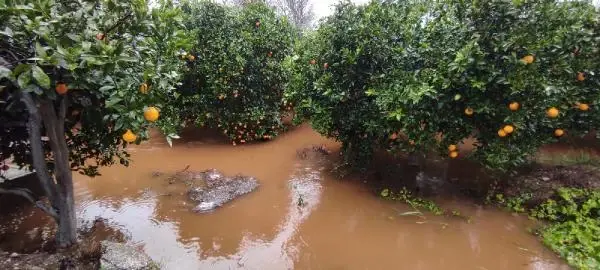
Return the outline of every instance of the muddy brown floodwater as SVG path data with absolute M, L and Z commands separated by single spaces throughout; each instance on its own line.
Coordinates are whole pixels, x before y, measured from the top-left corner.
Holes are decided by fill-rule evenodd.
M 460 210 L 462 214 L 471 217 L 471 223 L 459 218 L 430 216 L 420 217 L 399 215 L 410 210 L 405 204 L 380 200 L 358 181 L 344 181 L 331 176 L 319 163 L 302 162 L 297 156 L 296 149 L 322 143 L 334 150 L 340 146 L 324 138 L 305 125 L 297 128 L 270 142 L 234 147 L 211 136 L 196 136 L 192 134 L 182 134 L 188 139 L 176 142 L 170 149 L 157 133 L 153 135 L 156 139 L 131 149 L 133 161 L 129 168 L 118 166 L 102 169 L 102 177 L 90 178 L 78 175 L 75 180 L 79 218 L 87 222 L 101 216 L 107 219 L 110 225 L 118 227 L 165 269 L 477 269 L 481 270 L 506 269 L 569 269 L 559 258 L 543 246 L 527 229 L 530 224 L 527 219 L 504 212 L 457 201 L 445 201 L 442 206 Z M 217 169 L 230 176 L 239 173 L 256 177 L 262 183 L 258 190 L 226 204 L 217 211 L 206 214 L 198 214 L 189 210 L 194 206 L 184 199 L 184 191 L 152 175 L 152 171 L 175 172 L 189 165 L 192 170 Z M 36 234 L 21 228 L 33 228 L 49 219 L 28 217 L 17 232 L 26 235 Z M 303 206 L 297 205 L 300 197 L 305 202 Z

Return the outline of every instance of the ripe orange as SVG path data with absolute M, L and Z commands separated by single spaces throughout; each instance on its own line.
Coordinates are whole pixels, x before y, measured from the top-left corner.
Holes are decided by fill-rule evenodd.
M 506 125 L 503 127 L 503 131 L 507 133 L 508 134 L 509 134 L 513 133 L 515 128 L 513 127 L 515 126 L 510 125 Z
M 99 40 L 103 40 L 105 36 L 103 33 L 99 33 L 97 34 L 96 35 L 96 39 Z
M 533 55 L 528 55 L 524 57 L 521 60 L 522 62 L 526 64 L 530 64 L 534 62 L 534 58 L 535 59 Z
M 452 151 L 449 153 L 449 157 L 452 158 L 457 158 L 458 156 L 459 155 L 457 151 Z
M 556 137 L 560 137 L 564 135 L 564 133 L 565 133 L 563 129 L 556 129 L 554 132 L 554 134 Z
M 219 100 L 221 100 L 225 99 L 226 96 L 224 94 L 220 94 L 218 97 Z
M 468 116 L 472 116 L 474 112 L 474 110 L 472 108 L 468 107 L 464 110 L 464 113 Z
M 137 136 L 129 129 L 127 129 L 127 131 L 122 135 L 122 139 L 126 142 L 128 143 L 132 143 L 136 141 L 137 140 Z
M 316 61 L 317 60 L 314 59 L 310 60 L 310 64 L 313 65 L 317 64 L 316 63 Z
M 512 102 L 509 104 L 509 108 L 511 111 L 515 111 L 519 110 L 520 106 L 521 105 L 517 102 Z
M 68 92 L 68 88 L 66 84 L 64 83 L 58 83 L 55 88 L 56 92 L 60 95 L 63 95 L 67 93 Z
M 506 137 L 507 135 L 507 133 L 502 129 L 501 128 L 498 132 L 498 136 L 501 137 Z
M 195 56 L 191 54 L 189 54 L 188 53 L 187 58 L 189 61 L 194 61 L 195 60 Z
M 549 108 L 546 112 L 547 117 L 552 118 L 557 118 L 559 115 L 559 110 L 557 108 L 553 107 Z
M 578 104 L 578 109 L 582 111 L 588 111 L 589 109 L 589 105 L 585 103 L 582 103 Z
M 448 149 L 450 152 L 457 151 L 457 146 L 453 144 L 452 144 L 448 146 Z
M 149 90 L 147 83 L 142 83 L 139 88 L 139 92 L 143 94 L 147 94 L 148 92 L 148 88 Z
M 580 81 L 584 81 L 585 79 L 585 74 L 582 72 L 578 72 L 577 75 L 577 80 Z
M 159 116 L 159 110 L 155 107 L 149 107 L 144 110 L 144 117 L 147 121 L 152 122 L 154 122 L 158 120 Z

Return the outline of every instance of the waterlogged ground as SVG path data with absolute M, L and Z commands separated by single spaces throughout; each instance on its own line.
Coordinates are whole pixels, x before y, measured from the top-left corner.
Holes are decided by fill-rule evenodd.
M 132 149 L 133 165 L 128 169 L 118 166 L 102 169 L 103 176 L 92 179 L 76 175 L 76 189 L 79 215 L 84 222 L 100 217 L 107 218 L 110 225 L 117 227 L 166 269 L 481 269 L 570 269 L 541 243 L 526 229 L 531 225 L 527 219 L 504 212 L 453 201 L 443 203 L 443 207 L 458 210 L 471 221 L 456 217 L 408 216 L 400 214 L 412 210 L 403 204 L 377 199 L 360 181 L 340 180 L 328 174 L 327 161 L 303 161 L 297 157 L 297 149 L 325 143 L 334 153 L 338 145 L 323 138 L 306 126 L 301 126 L 271 142 L 233 147 L 216 137 L 205 134 L 183 134 L 186 140 L 177 142 L 172 149 L 159 138 Z M 231 175 L 240 173 L 257 177 L 262 185 L 258 190 L 226 205 L 218 211 L 207 214 L 197 214 L 189 211 L 194 206 L 185 200 L 185 187 L 168 183 L 164 178 L 151 176 L 153 171 L 175 172 L 188 166 L 191 171 L 215 168 Z M 19 243 L 48 232 L 37 225 L 49 221 L 35 212 L 27 216 L 13 219 L 6 217 L 0 222 L 2 241 Z

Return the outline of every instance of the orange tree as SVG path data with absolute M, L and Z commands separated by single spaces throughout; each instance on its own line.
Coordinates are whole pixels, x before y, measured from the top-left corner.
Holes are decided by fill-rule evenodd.
M 276 135 L 282 127 L 281 116 L 286 107 L 282 102 L 283 91 L 287 82 L 288 74 L 282 65 L 284 58 L 291 53 L 294 32 L 292 25 L 284 18 L 276 16 L 273 10 L 262 2 L 246 4 L 241 7 L 234 7 L 203 1 L 192 1 L 183 4 L 186 12 L 186 26 L 195 32 L 196 44 L 191 51 L 182 53 L 181 57 L 186 61 L 189 69 L 185 76 L 184 83 L 179 92 L 183 95 L 181 108 L 186 108 L 181 117 L 190 122 L 219 129 L 231 139 L 234 144 L 247 142 L 257 139 L 269 139 Z
M 159 108 L 165 106 L 179 79 L 180 62 L 173 60 L 176 56 L 174 47 L 185 34 L 180 30 L 173 31 L 177 23 L 178 12 L 167 2 L 160 2 L 156 10 L 149 10 L 145 0 L 65 1 L 43 0 L 33 1 L 0 1 L 0 26 L 1 31 L 0 70 L 0 160 L 10 158 L 18 165 L 35 171 L 49 203 L 36 201 L 29 191 L 21 189 L 12 190 L 0 189 L 0 193 L 19 195 L 31 201 L 54 218 L 58 225 L 56 240 L 59 247 L 68 246 L 76 242 L 76 221 L 73 190 L 72 171 L 88 175 L 97 175 L 99 166 L 111 165 L 117 160 L 126 166 L 130 158 L 125 149 L 128 143 L 138 143 L 147 138 L 146 128 L 159 119 Z M 172 40 L 163 43 L 165 37 Z M 169 125 L 162 125 L 168 131 Z
M 509 169 L 527 162 L 527 156 L 544 144 L 558 139 L 565 134 L 578 135 L 597 128 L 600 115 L 596 107 L 599 96 L 599 34 L 598 11 L 586 2 L 538 1 L 448 1 L 393 1 L 382 3 L 375 2 L 359 7 L 346 3 L 337 6 L 336 12 L 324 22 L 314 35 L 306 40 L 311 46 L 297 57 L 294 66 L 295 76 L 286 96 L 298 103 L 298 117 L 309 119 L 319 132 L 342 141 L 347 160 L 355 164 L 368 158 L 375 147 L 398 151 L 436 151 L 443 155 L 458 156 L 455 145 L 468 136 L 477 139 L 477 146 L 471 157 L 493 168 Z

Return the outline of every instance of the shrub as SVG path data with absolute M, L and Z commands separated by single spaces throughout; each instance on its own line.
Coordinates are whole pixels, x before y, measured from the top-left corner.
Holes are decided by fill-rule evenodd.
M 197 124 L 220 129 L 225 134 L 235 143 L 243 143 L 258 139 L 271 139 L 282 128 L 281 117 L 286 107 L 282 102 L 283 90 L 287 82 L 288 74 L 282 65 L 283 60 L 291 53 L 294 31 L 292 25 L 284 18 L 276 16 L 273 10 L 263 3 L 254 3 L 238 7 L 231 7 L 209 2 L 191 2 L 184 5 L 187 14 L 186 25 L 196 32 L 197 44 L 186 57 L 189 69 L 180 92 L 185 96 L 182 105 L 184 118 Z
M 319 29 L 304 41 L 313 47 L 301 52 L 295 59 L 292 84 L 286 95 L 298 105 L 297 110 L 299 119 L 309 119 L 316 130 L 343 143 L 346 161 L 357 165 L 368 160 L 374 149 L 387 149 L 393 151 L 436 151 L 443 155 L 449 155 L 448 147 L 468 137 L 477 138 L 477 147 L 471 157 L 495 169 L 509 169 L 527 162 L 530 154 L 546 143 L 559 139 L 561 130 L 572 135 L 582 134 L 598 127 L 599 69 L 600 32 L 598 11 L 589 3 L 564 1 L 458 1 L 452 0 L 433 2 L 416 0 L 375 2 L 360 7 L 345 2 L 337 6 L 335 14 L 325 20 Z M 558 110 L 548 112 L 553 106 Z
M 552 222 L 542 229 L 541 233 L 544 243 L 560 254 L 563 257 L 572 265 L 580 269 L 596 269 L 600 268 L 600 191 L 595 191 L 567 188 L 558 190 L 556 199 L 548 201 L 532 211 L 532 216 Z
M 63 247 L 76 243 L 76 231 L 72 171 L 92 176 L 99 174 L 98 167 L 112 165 L 116 160 L 127 166 L 130 157 L 125 150 L 129 143 L 138 143 L 147 138 L 147 130 L 159 116 L 158 109 L 168 106 L 166 96 L 173 92 L 179 79 L 180 63 L 168 61 L 170 51 L 165 45 L 178 42 L 178 37 L 186 35 L 179 31 L 162 32 L 176 27 L 178 12 L 166 1 L 159 3 L 160 12 L 149 10 L 147 1 L 127 0 L 84 1 L 80 0 L 66 1 L 43 0 L 35 1 L 17 1 L 0 1 L 0 98 L 0 161 L 11 157 L 17 165 L 35 170 L 49 203 L 35 200 L 29 191 L 21 189 L 8 190 L 0 188 L 0 193 L 10 193 L 24 197 L 53 217 L 58 224 L 57 245 Z M 144 109 L 150 106 L 156 107 L 151 118 L 145 118 Z M 171 38 L 170 42 L 160 43 L 164 37 Z

